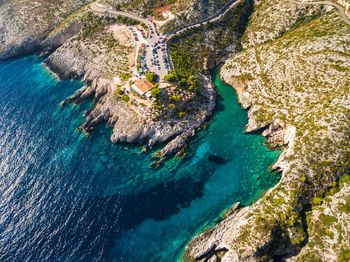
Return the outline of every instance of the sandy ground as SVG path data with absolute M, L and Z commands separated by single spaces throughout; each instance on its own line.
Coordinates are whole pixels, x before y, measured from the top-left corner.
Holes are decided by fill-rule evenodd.
M 133 46 L 135 47 L 133 52 L 128 55 L 129 65 L 129 67 L 132 67 L 136 65 L 136 61 L 137 59 L 136 55 L 140 45 L 140 41 L 136 42 L 133 37 L 131 31 L 129 30 L 129 26 L 114 24 L 116 25 L 111 25 L 110 27 L 113 33 L 114 37 L 121 45 L 128 46 Z M 139 39 L 142 39 L 141 34 L 135 29 L 138 27 L 132 26 L 137 34 Z
M 154 21 L 159 27 L 163 25 L 169 21 L 175 18 L 175 15 L 169 11 L 165 11 L 167 12 L 163 12 L 162 14 L 165 19 L 166 20 L 156 20 L 153 16 L 154 20 Z
M 116 40 L 122 45 L 128 46 L 132 45 L 134 41 L 131 40 L 131 34 L 127 26 L 123 25 L 111 25 L 110 27 Z
M 158 8 L 153 10 L 152 15 L 153 13 L 153 17 L 152 18 L 157 25 L 157 26 L 161 26 L 170 20 L 174 19 L 175 17 L 175 15 L 169 11 L 172 6 L 173 5 L 166 5 L 166 6 Z M 161 15 L 164 17 L 164 21 L 163 19 L 159 20 L 157 20 L 157 15 Z
M 153 15 L 155 15 L 163 13 L 167 11 L 171 8 L 171 5 L 165 5 L 167 6 L 160 7 L 156 9 L 153 10 Z

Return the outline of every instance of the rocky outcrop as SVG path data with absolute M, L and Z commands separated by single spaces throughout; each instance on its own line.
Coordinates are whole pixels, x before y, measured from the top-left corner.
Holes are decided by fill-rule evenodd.
M 320 15 L 326 12 L 328 7 L 321 7 L 321 5 L 299 5 L 287 0 L 282 1 L 278 0 L 271 0 L 267 1 L 263 0 L 254 1 L 256 9 L 250 18 L 252 22 L 247 29 L 242 41 L 242 46 L 245 48 L 257 45 L 271 41 L 280 37 L 286 32 L 301 25 L 301 24 L 311 20 Z
M 17 56 L 39 51 L 45 48 L 53 49 L 61 45 L 64 41 L 72 36 L 76 31 L 76 26 L 71 27 L 69 30 L 47 41 L 46 39 L 51 30 L 56 26 L 69 14 L 83 5 L 83 1 L 78 0 L 50 1 L 38 0 L 39 1 L 19 0 L 12 0 L 8 1 L 3 1 L 0 5 L 0 60 L 7 59 Z
M 269 127 L 265 129 L 262 134 L 266 139 L 267 137 L 267 144 L 272 148 L 280 147 L 288 144 L 289 141 L 285 141 L 286 139 L 285 132 L 286 134 L 287 130 L 284 125 L 282 121 L 278 120 L 274 120 L 267 126 Z
M 61 46 L 69 39 L 78 33 L 82 28 L 82 24 L 78 22 L 74 22 L 71 24 L 66 28 L 62 31 L 55 34 L 51 37 L 48 37 L 40 43 L 39 48 L 41 51 L 42 49 L 40 56 L 45 56 L 49 54 L 56 49 Z
M 170 157 L 184 149 L 186 149 L 187 145 L 192 137 L 196 134 L 194 129 L 189 129 L 191 130 L 187 130 L 180 135 L 179 135 L 165 146 L 163 149 L 158 152 L 155 156 L 158 157 L 162 158 L 166 158 Z
M 62 80 L 69 79 L 79 79 L 84 78 L 83 80 L 87 82 L 92 82 L 95 78 L 95 86 L 97 80 L 102 74 L 103 68 L 104 70 L 103 62 L 107 59 L 105 55 L 101 53 L 100 55 L 95 57 L 93 53 L 93 50 L 89 48 L 89 46 L 78 40 L 71 39 L 58 49 L 51 55 L 45 60 L 44 64 L 52 71 Z M 81 90 L 85 92 L 87 90 Z M 79 100 L 79 97 L 75 98 Z
M 145 146 L 145 148 L 152 148 L 154 145 L 167 143 L 165 147 L 155 156 L 165 158 L 171 157 L 180 151 L 186 148 L 192 137 L 196 134 L 196 130 L 202 127 L 214 111 L 215 100 L 212 105 L 203 112 L 203 117 L 195 121 L 176 121 L 170 120 L 166 121 L 146 122 L 123 101 L 115 99 L 113 95 L 113 86 L 109 80 L 99 78 L 98 80 L 94 79 L 91 85 L 86 85 L 81 88 L 71 97 L 62 102 L 62 106 L 68 103 L 78 103 L 88 98 L 94 98 L 95 104 L 92 110 L 86 112 L 86 120 L 81 127 L 83 131 L 87 134 L 91 132 L 103 121 L 107 122 L 113 129 L 113 133 L 110 140 L 114 143 L 137 143 Z M 210 99 L 215 99 L 215 96 Z
M 228 4 L 233 1 L 228 0 L 222 1 L 217 1 L 211 0 L 207 1 L 203 0 L 194 0 L 189 1 L 176 1 L 171 11 L 175 16 L 162 26 L 161 30 L 168 33 L 186 26 L 197 23 L 209 17 L 215 16 L 217 14 Z
M 337 213 L 343 206 L 345 201 L 332 199 L 332 206 L 324 205 L 324 210 L 317 208 L 323 200 L 324 195 L 333 194 L 338 190 L 338 179 L 342 180 L 349 171 L 349 152 L 350 144 L 349 135 L 350 107 L 348 81 L 350 64 L 349 55 L 349 27 L 345 25 L 337 12 L 333 11 L 323 14 L 323 9 L 300 9 L 296 14 L 308 14 L 311 10 L 316 16 L 303 19 L 302 23 L 289 23 L 297 20 L 294 5 L 288 5 L 288 1 L 277 1 L 271 0 L 258 2 L 245 36 L 246 49 L 230 58 L 221 69 L 221 78 L 235 89 L 242 107 L 248 110 L 248 122 L 246 132 L 261 130 L 271 147 L 283 147 L 283 152 L 271 169 L 282 173 L 281 181 L 273 188 L 266 192 L 265 196 L 251 206 L 241 209 L 238 213 L 229 216 L 213 228 L 196 236 L 185 249 L 185 257 L 197 261 L 207 261 L 202 256 L 215 244 L 214 251 L 223 247 L 228 250 L 220 256 L 222 261 L 289 260 L 293 261 L 306 260 L 314 261 L 318 259 L 333 261 L 340 261 L 346 257 L 349 252 L 349 226 L 341 222 L 347 215 Z M 269 39 L 255 36 L 268 28 L 282 28 L 287 22 L 287 31 L 280 34 L 265 34 Z M 338 196 L 347 198 L 345 189 Z M 263 15 L 262 10 L 269 11 Z
M 132 48 L 116 45 L 113 49 L 109 49 L 105 44 L 105 40 L 108 35 L 108 29 L 107 32 L 102 32 L 92 40 L 83 41 L 79 39 L 79 35 L 68 40 L 45 60 L 44 64 L 61 79 L 82 79 L 85 85 L 60 104 L 63 106 L 69 103 L 77 104 L 86 99 L 92 98 L 95 103 L 94 107 L 90 110 L 85 112 L 86 120 L 81 127 L 82 131 L 87 134 L 91 132 L 103 121 L 108 123 L 114 129 L 111 138 L 112 143 L 135 143 L 143 145 L 146 149 L 151 148 L 157 144 L 166 144 L 165 148 L 158 153 L 158 157 L 165 158 L 172 156 L 185 149 L 190 140 L 209 118 L 212 114 L 215 108 L 215 103 L 216 93 L 210 80 L 204 76 L 202 78 L 204 85 L 198 96 L 202 98 L 204 102 L 200 105 L 195 106 L 196 110 L 192 113 L 182 118 L 174 119 L 162 119 L 155 121 L 149 121 L 136 109 L 122 100 L 117 98 L 114 94 L 116 86 L 112 80 L 114 76 L 123 72 L 123 64 L 127 68 L 127 63 L 128 51 L 132 53 Z

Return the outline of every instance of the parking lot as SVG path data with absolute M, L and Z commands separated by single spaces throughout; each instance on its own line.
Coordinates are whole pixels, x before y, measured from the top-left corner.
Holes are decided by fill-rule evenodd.
M 170 71 L 170 63 L 166 47 L 166 43 L 167 39 L 166 36 L 162 36 L 158 33 L 155 25 L 151 21 L 146 25 L 148 25 L 149 29 L 149 33 L 148 38 L 144 29 L 133 27 L 128 27 L 132 35 L 137 44 L 137 50 L 141 49 L 141 68 L 145 71 L 150 71 L 155 73 L 159 76 L 161 81 Z

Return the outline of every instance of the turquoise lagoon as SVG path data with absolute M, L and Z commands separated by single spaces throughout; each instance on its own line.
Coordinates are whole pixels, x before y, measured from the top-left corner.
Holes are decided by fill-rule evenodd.
M 185 246 L 193 236 L 206 226 L 211 226 L 222 211 L 238 201 L 247 206 L 280 180 L 280 175 L 269 172 L 269 166 L 277 160 L 280 152 L 268 150 L 264 145 L 264 140 L 259 134 L 244 134 L 244 127 L 247 122 L 247 113 L 240 108 L 234 90 L 229 86 L 221 82 L 216 70 L 212 76 L 220 94 L 216 114 L 208 127 L 199 134 L 191 145 L 187 157 L 182 160 L 172 159 L 156 172 L 149 167 L 152 160 L 148 153 L 142 153 L 140 147 L 133 145 L 112 145 L 109 140 L 112 130 L 102 123 L 89 137 L 84 137 L 77 129 L 84 121 L 83 112 L 92 106 L 92 102 L 88 101 L 75 107 L 71 105 L 60 108 L 59 103 L 73 93 L 83 83 L 71 81 L 58 81 L 42 67 L 42 61 L 32 56 L 0 63 L 0 193 L 2 197 L 0 204 L 0 261 L 175 261 L 179 259 Z M 225 159 L 225 165 L 208 161 L 208 155 L 215 155 Z

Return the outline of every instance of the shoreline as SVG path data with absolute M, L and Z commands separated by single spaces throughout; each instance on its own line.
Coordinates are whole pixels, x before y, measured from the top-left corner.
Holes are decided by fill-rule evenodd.
M 200 229 L 185 246 L 184 250 L 180 258 L 180 261 L 186 261 L 186 259 L 190 259 L 192 261 L 197 261 L 206 258 L 210 258 L 213 254 L 220 253 L 222 249 L 228 251 L 231 249 L 226 245 L 221 245 L 210 239 L 203 240 L 201 238 L 211 234 L 215 235 L 224 233 L 221 228 L 233 227 L 232 224 L 236 225 L 241 223 L 249 213 L 253 209 L 263 201 L 265 196 L 269 194 L 279 187 L 285 174 L 283 166 L 287 164 L 283 158 L 289 153 L 290 147 L 288 147 L 283 149 L 277 160 L 272 164 L 271 164 L 269 172 L 276 172 L 282 174 L 277 184 L 265 191 L 263 195 L 256 198 L 254 202 L 246 206 L 240 206 L 240 202 L 233 203 L 229 208 L 222 211 L 217 217 L 218 219 L 222 214 L 224 215 L 223 219 L 209 228 Z M 246 125 L 247 127 L 252 116 L 248 114 L 252 105 L 246 106 L 247 101 L 241 98 L 244 96 L 242 90 L 227 82 L 223 77 L 221 73 L 221 65 L 220 68 L 218 72 L 220 81 L 229 86 L 234 90 L 237 96 L 237 102 L 240 106 L 242 110 L 246 111 L 248 120 Z M 266 133 L 275 120 L 274 120 L 264 126 L 249 131 L 244 130 L 245 135 L 251 134 L 259 131 L 259 135 L 265 138 L 267 143 Z M 278 148 L 276 147 L 269 148 L 267 144 L 263 145 L 271 150 L 275 150 Z M 294 142 L 294 137 L 290 140 L 289 140 L 287 145 Z M 232 258 L 230 253 L 228 257 Z
M 62 102 L 62 106 L 68 103 L 78 103 L 86 99 L 93 98 L 95 102 L 93 109 L 86 113 L 86 120 L 82 127 L 87 133 L 91 132 L 101 121 L 106 121 L 113 129 L 113 134 L 111 138 L 111 143 L 135 143 L 150 149 L 157 144 L 163 144 L 165 147 L 154 156 L 160 156 L 161 159 L 171 157 L 184 150 L 190 142 L 192 137 L 209 121 L 215 109 L 216 91 L 213 89 L 211 80 L 206 77 L 203 78 L 204 84 L 200 92 L 207 102 L 208 106 L 204 108 L 205 103 L 198 108 L 189 119 L 170 120 L 159 120 L 155 122 L 142 124 L 140 117 L 136 114 L 132 113 L 127 104 L 123 105 L 123 101 L 114 101 L 113 96 L 115 88 L 111 80 L 106 79 L 97 72 L 93 70 L 88 71 L 84 68 L 91 68 L 94 66 L 89 64 L 89 59 L 84 56 L 75 56 L 71 51 L 70 43 L 68 42 L 58 49 L 43 62 L 46 68 L 55 74 L 59 80 L 70 79 L 80 79 L 85 85 L 80 89 L 76 91 L 74 95 Z M 74 63 L 80 67 L 70 68 L 67 62 L 73 59 L 77 61 Z

